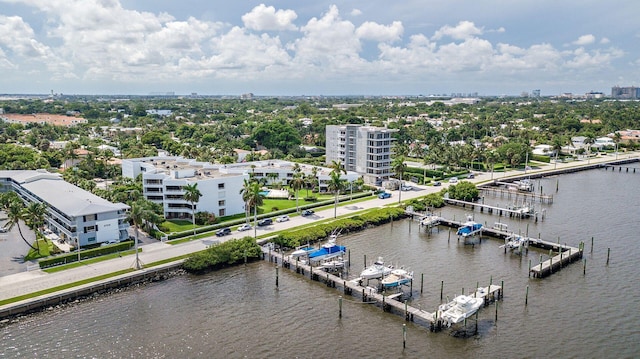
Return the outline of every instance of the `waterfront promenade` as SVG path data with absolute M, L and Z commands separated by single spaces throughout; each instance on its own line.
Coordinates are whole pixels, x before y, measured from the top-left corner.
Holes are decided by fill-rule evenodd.
M 129 269 L 134 268 L 135 256 L 129 255 L 124 257 L 101 262 L 84 265 L 50 274 L 40 270 L 36 270 L 0 277 L 0 301 L 40 291 Z M 253 234 L 249 232 L 234 232 L 233 234 L 222 238 L 213 237 L 172 245 L 160 242 L 141 246 L 140 260 L 145 264 L 166 260 L 205 249 L 212 240 L 227 240 Z M 477 174 L 471 181 L 478 184 L 490 182 L 492 177 L 496 181 L 526 175 L 550 174 L 555 170 L 562 171 L 605 163 L 615 162 L 615 155 L 608 155 L 585 161 L 542 165 L 527 171 L 512 171 L 505 173 L 485 173 Z M 423 196 L 429 193 L 440 191 L 442 187 L 420 186 L 414 186 L 414 190 L 401 192 L 395 191 L 390 199 L 373 199 L 353 204 L 348 202 L 338 208 L 337 215 L 341 216 L 367 209 L 398 203 L 399 197 L 403 200 Z M 319 220 L 333 219 L 334 210 L 332 207 L 324 210 L 317 211 L 315 215 L 308 217 L 293 216 L 289 222 L 275 224 L 271 226 L 258 228 L 258 235 L 309 224 Z M 640 159 L 640 153 L 626 153 L 618 156 L 617 160 Z M 0 310 L 12 305 L 0 306 Z M 444 188 L 448 185 L 443 183 Z

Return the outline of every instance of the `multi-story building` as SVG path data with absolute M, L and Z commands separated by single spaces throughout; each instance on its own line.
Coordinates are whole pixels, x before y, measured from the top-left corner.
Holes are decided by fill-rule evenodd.
M 143 188 L 143 194 L 147 199 L 163 205 L 165 218 L 169 219 L 180 218 L 191 218 L 193 205 L 184 199 L 184 187 L 195 183 L 202 196 L 195 206 L 196 212 L 209 212 L 219 217 L 245 213 L 245 205 L 241 194 L 245 181 L 252 177 L 262 181 L 268 185 L 279 183 L 285 186 L 294 178 L 296 164 L 288 161 L 276 160 L 269 160 L 229 164 L 213 164 L 172 156 L 159 156 L 142 158 L 122 160 L 122 173 L 124 177 L 135 178 L 142 174 Z M 298 164 L 301 173 L 307 175 L 316 174 L 319 184 L 319 192 L 327 191 L 331 169 L 302 164 Z M 349 172 L 340 176 L 348 182 L 352 182 L 360 176 L 354 172 Z
M 612 98 L 621 99 L 640 99 L 640 87 L 623 87 L 615 86 L 612 87 L 611 96 Z
M 354 125 L 328 125 L 326 129 L 326 164 L 339 160 L 347 171 L 353 171 L 363 176 L 365 183 L 379 185 L 385 180 L 387 180 L 394 174 L 391 167 L 391 158 L 393 145 L 395 140 L 391 135 L 398 130 L 370 126 Z
M 14 191 L 27 203 L 36 202 L 45 204 L 47 208 L 45 226 L 62 239 L 70 244 L 83 246 L 113 241 L 120 241 L 128 238 L 128 229 L 129 225 L 126 219 L 128 206 L 122 203 L 112 203 L 63 180 L 59 174 L 53 174 L 43 170 L 9 170 L 0 172 L 0 191 Z

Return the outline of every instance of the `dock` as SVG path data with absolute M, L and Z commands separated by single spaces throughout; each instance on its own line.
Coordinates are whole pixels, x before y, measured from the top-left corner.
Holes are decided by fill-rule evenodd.
M 432 331 L 439 331 L 445 326 L 437 316 L 436 311 L 431 312 L 410 306 L 406 299 L 402 301 L 403 293 L 395 293 L 379 292 L 374 288 L 362 286 L 360 278 L 350 279 L 342 277 L 341 273 L 335 274 L 325 271 L 318 267 L 314 267 L 302 262 L 298 258 L 294 259 L 282 252 L 279 253 L 263 247 L 263 253 L 266 260 L 276 264 L 276 268 L 280 267 L 288 269 L 304 276 L 308 276 L 311 280 L 321 282 L 328 286 L 342 291 L 344 295 L 350 295 L 357 298 L 359 297 L 363 303 L 370 303 L 380 306 L 383 311 L 403 315 L 406 320 L 427 326 Z M 482 297 L 486 306 L 495 301 L 502 299 L 502 286 L 490 284 L 489 286 L 477 288 L 473 296 Z M 276 287 L 278 284 L 278 273 L 276 269 Z M 413 279 L 410 284 L 411 292 L 413 291 Z
M 549 204 L 553 203 L 553 195 L 541 194 L 531 192 L 515 191 L 495 186 L 482 186 L 477 188 L 484 193 L 491 194 L 496 197 L 499 196 L 502 198 L 506 197 L 508 199 L 514 197 L 517 203 L 518 198 L 521 197 L 525 200 L 527 200 L 530 202 L 537 201 L 541 203 Z M 503 182 L 493 182 L 497 184 L 501 184 Z
M 489 213 L 495 213 L 501 216 L 502 215 L 520 218 L 528 218 L 536 215 L 531 209 L 531 207 L 515 208 L 504 208 L 478 203 L 459 200 L 447 198 L 444 198 L 445 203 L 459 205 L 465 207 L 470 206 L 472 211 L 475 207 L 480 208 L 482 213 L 485 209 Z

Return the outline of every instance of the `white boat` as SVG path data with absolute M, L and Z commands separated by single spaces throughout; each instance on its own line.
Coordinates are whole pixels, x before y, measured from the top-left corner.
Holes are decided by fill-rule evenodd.
M 384 263 L 383 257 L 378 257 L 378 259 L 371 265 L 367 267 L 361 272 L 360 277 L 363 279 L 375 279 L 390 275 L 393 268 L 392 266 L 386 266 Z
M 304 246 L 298 247 L 290 254 L 291 258 L 293 258 L 306 257 L 308 254 L 317 249 L 312 247 L 307 245 L 308 246 Z
M 499 222 L 495 222 L 492 228 L 492 229 L 505 232 L 508 230 L 508 224 L 503 223 Z
M 410 272 L 400 268 L 396 269 L 393 269 L 390 274 L 382 279 L 381 283 L 383 287 L 387 288 L 391 288 L 398 287 L 410 283 L 413 278 L 413 271 Z
M 484 303 L 484 299 L 480 297 L 474 297 L 463 295 L 459 295 L 450 302 L 440 305 L 438 309 L 438 317 L 441 318 L 445 325 L 450 326 L 453 324 L 459 323 L 476 313 Z
M 528 244 L 529 239 L 528 238 L 517 235 L 513 235 L 509 237 L 508 236 L 505 240 L 505 244 L 500 247 L 506 247 L 507 249 L 514 250 L 521 250 L 521 248 Z
M 533 191 L 533 182 L 529 179 L 522 179 L 524 180 L 516 181 L 513 183 L 517 185 L 517 189 L 520 191 L 530 192 Z
M 320 265 L 321 268 L 327 270 L 335 270 L 344 268 L 347 264 L 347 260 L 342 257 L 337 257 L 330 260 L 323 261 Z

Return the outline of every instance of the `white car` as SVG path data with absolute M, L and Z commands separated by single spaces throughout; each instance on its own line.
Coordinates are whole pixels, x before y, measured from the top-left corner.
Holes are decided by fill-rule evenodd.
M 249 224 L 244 224 L 238 227 L 238 231 L 244 231 L 252 229 L 252 226 Z
M 458 178 L 456 177 L 451 177 L 448 181 L 448 182 L 453 184 L 458 183 Z
M 290 220 L 288 219 L 290 219 L 288 215 L 283 215 L 281 216 L 276 219 L 276 222 L 285 222 Z

